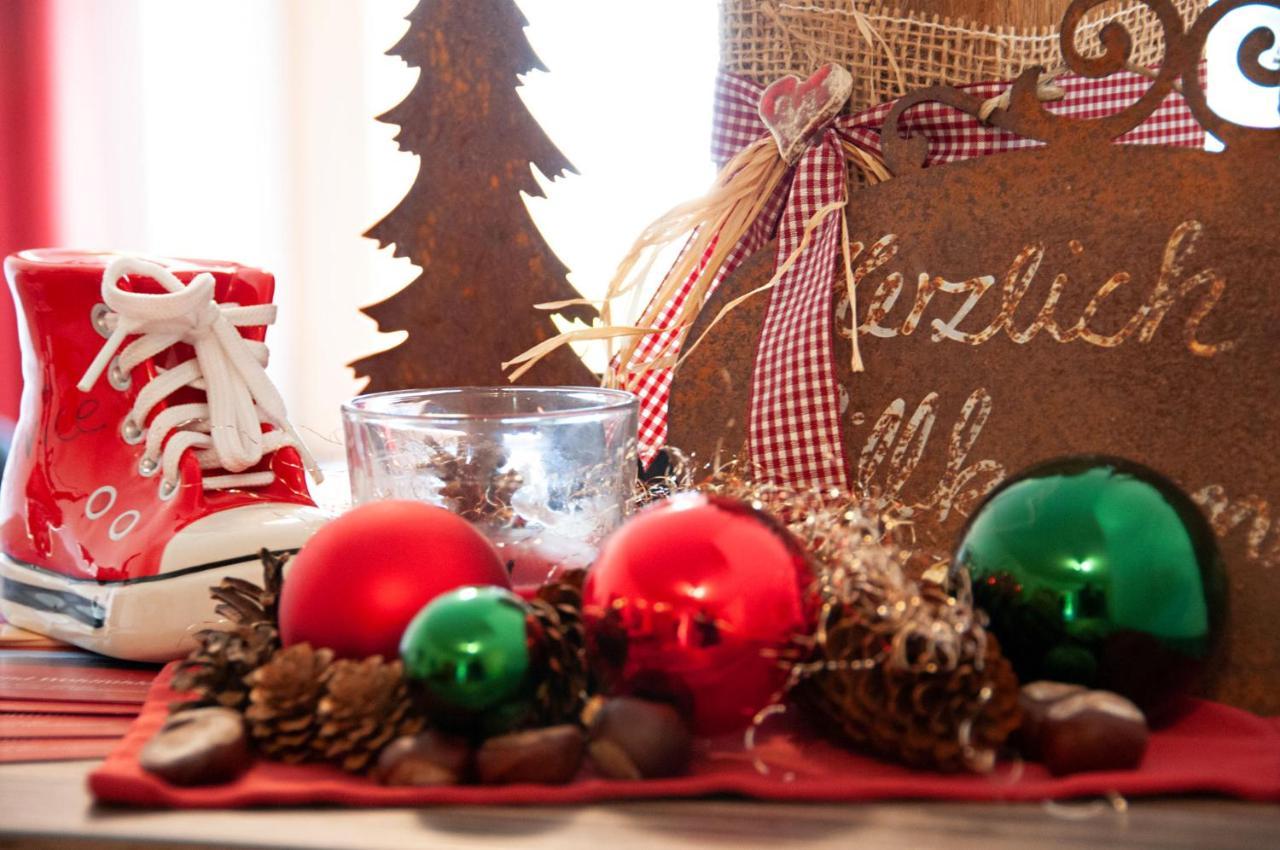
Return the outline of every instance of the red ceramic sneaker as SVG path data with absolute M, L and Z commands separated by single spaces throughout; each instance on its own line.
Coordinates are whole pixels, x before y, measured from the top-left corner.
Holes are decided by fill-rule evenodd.
M 167 260 L 160 264 L 107 254 L 32 250 L 8 257 L 4 267 L 18 307 L 25 380 L 20 417 L 0 495 L 0 612 L 13 623 L 110 655 L 139 660 L 165 660 L 185 654 L 195 631 L 215 618 L 208 588 L 229 574 L 260 582 L 259 549 L 295 550 L 327 517 L 314 506 L 306 484 L 304 466 L 320 479 L 302 441 L 288 423 L 282 399 L 266 375 L 265 326 L 274 321 L 273 278 L 263 271 L 228 263 Z

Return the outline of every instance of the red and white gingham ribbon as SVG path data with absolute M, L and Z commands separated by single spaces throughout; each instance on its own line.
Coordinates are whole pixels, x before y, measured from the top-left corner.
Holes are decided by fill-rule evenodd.
M 815 229 L 805 250 L 774 286 L 760 338 L 753 381 L 748 447 L 759 476 L 815 487 L 846 484 L 846 469 L 840 432 L 838 393 L 832 365 L 831 285 L 840 250 L 840 219 L 832 214 Z M 647 336 L 627 366 L 638 376 L 629 386 L 640 397 L 640 449 L 646 461 L 665 443 L 672 369 L 644 369 L 645 365 L 678 352 L 681 339 L 673 325 L 687 296 L 702 275 L 713 274 L 708 292 L 776 234 L 778 243 L 775 266 L 800 245 L 805 224 L 825 205 L 845 199 L 846 174 L 842 140 L 879 155 L 881 126 L 894 104 L 890 101 L 854 115 L 840 115 L 818 135 L 719 269 L 706 269 L 707 256 L 660 312 L 655 327 L 670 329 Z M 907 112 L 904 128 L 929 140 L 928 166 L 1039 145 L 940 103 L 923 103 Z M 768 132 L 757 112 L 763 86 L 722 72 L 716 82 L 712 153 L 719 167 Z M 1114 113 L 1141 97 L 1151 82 L 1138 74 L 1123 72 L 1098 80 L 1069 75 L 1056 79 L 1066 94 L 1045 106 L 1057 115 L 1090 120 Z M 1119 142 L 1202 147 L 1205 135 L 1179 96 L 1170 96 L 1145 122 L 1121 138 Z M 1002 94 L 1011 83 L 990 81 L 965 87 L 966 92 L 983 100 Z

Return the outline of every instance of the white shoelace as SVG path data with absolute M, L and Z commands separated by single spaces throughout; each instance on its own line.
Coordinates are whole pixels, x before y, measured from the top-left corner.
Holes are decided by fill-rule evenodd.
M 121 431 L 128 442 L 146 442 L 139 470 L 144 476 L 162 472 L 161 497 L 170 498 L 177 490 L 179 463 L 184 452 L 192 448 L 202 470 L 225 470 L 226 474 L 203 477 L 204 489 L 265 486 L 275 480 L 272 471 L 244 472 L 281 447 L 293 445 L 316 482 L 323 478 L 310 452 L 287 419 L 284 402 L 264 370 L 269 358 L 266 344 L 243 338 L 236 327 L 271 325 L 277 313 L 274 305 L 241 306 L 214 301 L 215 278 L 206 271 L 185 285 L 163 266 L 124 256 L 111 262 L 103 274 L 102 298 L 109 311 L 102 320 L 110 335 L 76 387 L 87 393 L 110 364 L 112 386 L 124 387 L 133 368 L 179 342 L 193 346 L 195 357 L 160 373 L 140 389 Z M 204 391 L 206 402 L 177 404 L 158 413 L 148 426 L 147 417 L 156 405 L 185 386 Z M 118 283 L 131 274 L 156 280 L 167 292 L 156 294 L 125 291 Z M 119 350 L 129 335 L 138 338 Z M 263 422 L 275 428 L 263 433 Z

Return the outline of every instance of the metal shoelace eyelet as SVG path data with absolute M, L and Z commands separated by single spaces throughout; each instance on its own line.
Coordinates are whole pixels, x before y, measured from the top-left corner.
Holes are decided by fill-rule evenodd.
M 96 332 L 104 338 L 109 338 L 111 334 L 111 329 L 107 326 L 106 319 L 111 311 L 104 303 L 96 303 L 91 310 L 91 322 Z
M 122 423 L 120 430 L 120 434 L 122 438 L 127 444 L 134 445 L 140 443 L 144 438 L 143 429 L 131 418 L 126 417 Z
M 119 358 L 112 358 L 108 371 L 108 380 L 112 387 L 119 391 L 125 391 L 129 389 L 131 385 L 131 374 L 125 371 L 120 367 Z
M 159 464 L 155 459 L 144 456 L 139 462 L 138 467 L 139 474 L 144 477 L 152 477 L 159 469 Z
M 179 489 L 179 483 L 162 479 L 159 486 L 158 496 L 160 500 L 167 501 L 173 498 L 177 493 Z

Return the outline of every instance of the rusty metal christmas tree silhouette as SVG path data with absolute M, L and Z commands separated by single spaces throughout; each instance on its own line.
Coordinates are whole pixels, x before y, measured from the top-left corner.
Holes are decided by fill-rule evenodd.
M 422 273 L 394 296 L 362 310 L 385 332 L 407 330 L 410 334 L 400 345 L 354 362 L 357 373 L 371 378 L 367 391 L 436 386 L 497 385 L 508 383 L 500 363 L 557 333 L 550 313 L 535 309 L 534 304 L 580 298 L 566 279 L 567 270 L 539 234 L 519 193 L 542 197 L 530 166 L 553 178 L 576 171 L 532 117 L 517 92 L 519 76 L 544 67 L 523 35 L 527 21 L 512 0 L 422 0 L 409 16 L 409 31 L 389 52 L 422 72 L 410 95 L 378 119 L 400 127 L 396 137 L 401 149 L 419 154 L 421 162 L 416 181 L 401 203 L 365 234 L 417 265 Z M 566 346 L 545 359 L 522 380 L 522 384 L 595 384 L 595 377 Z M 597 311 L 586 305 L 560 310 L 563 317 L 591 322 Z

